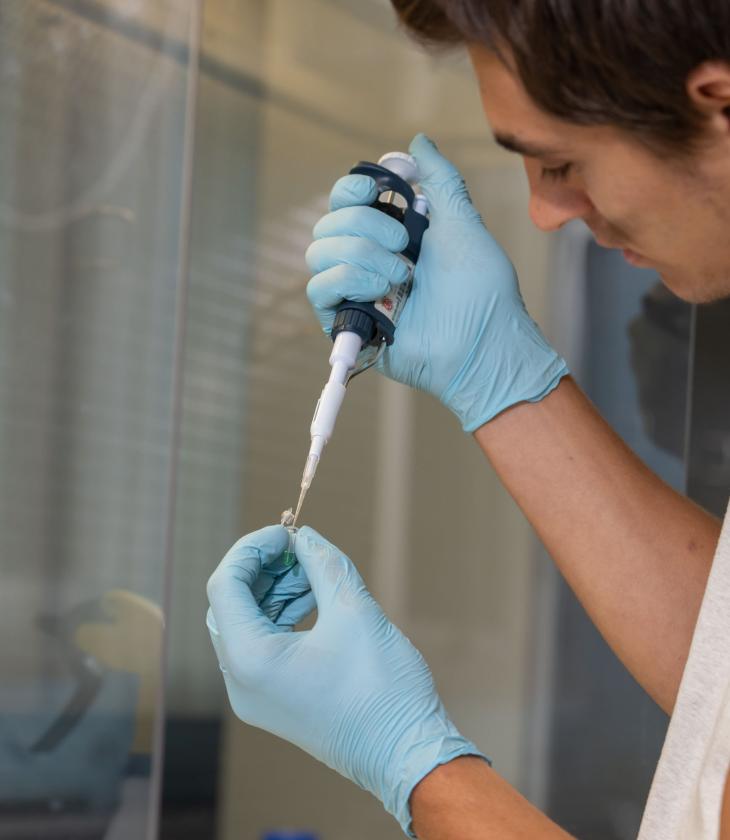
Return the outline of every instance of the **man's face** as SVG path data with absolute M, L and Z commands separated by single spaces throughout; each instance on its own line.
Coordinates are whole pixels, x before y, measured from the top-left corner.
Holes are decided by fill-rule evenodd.
M 572 219 L 582 218 L 602 246 L 622 249 L 629 263 L 658 270 L 665 284 L 678 296 L 688 301 L 705 302 L 730 295 L 730 139 L 714 136 L 688 159 L 659 157 L 618 129 L 602 126 L 583 127 L 547 115 L 532 102 L 518 78 L 507 70 L 492 52 L 475 45 L 469 49 L 479 84 L 485 113 L 498 143 L 522 155 L 531 193 L 529 210 L 533 223 L 542 230 L 553 231 Z

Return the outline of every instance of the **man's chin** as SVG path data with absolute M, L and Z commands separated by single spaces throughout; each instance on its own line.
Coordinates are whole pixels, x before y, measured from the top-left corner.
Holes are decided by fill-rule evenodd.
M 703 304 L 716 302 L 730 297 L 730 276 L 703 278 L 695 274 L 690 276 L 676 272 L 659 270 L 660 278 L 666 287 L 682 300 L 695 304 Z

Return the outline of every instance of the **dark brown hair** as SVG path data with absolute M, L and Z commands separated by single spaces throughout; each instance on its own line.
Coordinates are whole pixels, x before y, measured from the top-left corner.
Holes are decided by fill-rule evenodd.
M 577 124 L 612 125 L 626 130 L 654 149 L 674 153 L 689 150 L 704 120 L 686 93 L 687 75 L 705 60 L 730 60 L 730 2 L 726 0 L 391 0 L 403 25 L 421 42 L 431 45 L 481 44 L 497 53 L 506 64 L 513 67 L 534 103 L 545 112 Z

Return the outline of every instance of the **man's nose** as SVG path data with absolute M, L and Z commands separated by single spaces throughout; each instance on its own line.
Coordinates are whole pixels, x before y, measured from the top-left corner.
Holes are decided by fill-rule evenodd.
M 533 224 L 541 230 L 548 232 L 555 231 L 573 219 L 586 218 L 592 209 L 590 201 L 577 191 L 558 187 L 550 187 L 548 191 L 531 189 L 531 193 L 529 205 L 529 214 Z
M 585 218 L 594 210 L 591 202 L 583 191 L 567 184 L 546 182 L 540 177 L 539 170 L 530 172 L 528 167 L 528 177 L 530 189 L 529 214 L 534 225 L 541 230 L 548 232 L 556 231 L 573 219 Z

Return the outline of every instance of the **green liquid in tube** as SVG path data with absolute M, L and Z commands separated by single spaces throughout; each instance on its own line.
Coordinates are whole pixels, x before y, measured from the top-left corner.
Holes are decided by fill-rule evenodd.
M 284 565 L 287 567 L 292 567 L 296 562 L 296 556 L 293 550 L 287 549 L 284 553 L 283 557 Z
M 294 519 L 291 508 L 282 513 L 281 520 L 281 524 L 285 526 L 289 534 L 289 540 L 287 548 L 283 554 L 283 562 L 285 567 L 290 568 L 296 564 L 297 560 L 294 548 L 294 540 L 298 529 L 292 525 Z

